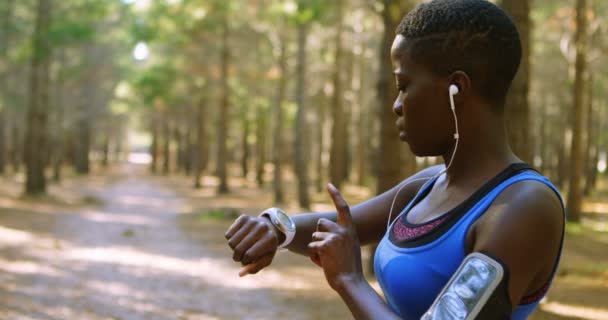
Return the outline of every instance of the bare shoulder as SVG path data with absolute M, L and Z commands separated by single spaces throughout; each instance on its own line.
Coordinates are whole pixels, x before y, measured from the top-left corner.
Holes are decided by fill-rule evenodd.
M 513 184 L 505 189 L 497 198 L 491 206 L 499 210 L 493 210 L 497 215 L 498 220 L 502 223 L 506 223 L 512 221 L 520 226 L 527 225 L 541 224 L 547 227 L 555 225 L 561 229 L 563 218 L 563 209 L 559 198 L 555 191 L 546 184 L 536 180 L 525 180 Z
M 564 217 L 562 205 L 556 193 L 548 186 L 540 181 L 532 180 L 525 180 L 513 184 L 504 190 L 495 200 L 489 209 L 475 225 L 475 238 L 474 251 L 486 251 L 492 253 L 506 263 L 511 272 L 511 280 L 509 286 L 512 301 L 518 301 L 525 293 L 529 293 L 533 288 L 545 282 L 551 275 L 554 264 L 559 254 L 564 224 Z

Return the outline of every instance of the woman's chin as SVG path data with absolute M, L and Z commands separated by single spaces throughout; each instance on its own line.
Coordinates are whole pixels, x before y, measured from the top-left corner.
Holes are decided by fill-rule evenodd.
M 400 131 L 399 134 L 399 139 L 402 141 L 407 142 L 408 139 L 407 134 L 405 131 Z

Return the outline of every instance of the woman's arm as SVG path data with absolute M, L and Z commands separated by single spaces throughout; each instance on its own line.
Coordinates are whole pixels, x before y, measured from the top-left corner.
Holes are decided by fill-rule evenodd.
M 246 215 L 240 215 L 228 230 L 225 235 L 229 245 L 233 251 L 233 260 L 241 263 L 247 267 L 242 270 L 241 275 L 256 273 L 271 263 L 281 240 L 282 235 L 272 224 L 268 219 L 264 218 Z M 392 219 L 396 217 L 401 209 L 414 197 L 418 189 L 431 177 L 441 170 L 444 166 L 434 166 L 423 170 L 405 180 L 397 186 L 383 193 L 352 208 L 353 218 L 362 244 L 367 244 L 379 240 L 386 230 L 386 225 L 391 205 L 395 196 L 399 190 L 393 210 Z M 332 221 L 336 221 L 336 212 L 329 212 L 325 213 L 310 213 L 294 215 L 292 217 L 296 225 L 296 233 L 292 243 L 287 247 L 290 251 L 305 255 L 309 254 L 307 246 L 310 242 L 312 233 L 316 230 L 318 221 L 322 218 Z
M 416 174 L 406 179 L 396 186 L 389 190 L 373 198 L 354 206 L 350 210 L 361 245 L 365 245 L 376 242 L 383 236 L 386 231 L 389 213 L 394 198 L 396 200 L 392 212 L 391 221 L 395 219 L 401 210 L 410 202 L 422 185 L 432 177 L 443 169 L 444 165 L 438 165 L 421 170 Z M 296 224 L 296 234 L 292 244 L 287 248 L 291 251 L 308 256 L 307 244 L 311 241 L 311 235 L 316 230 L 319 219 L 324 218 L 332 221 L 336 221 L 336 212 L 304 214 L 293 215 L 292 218 Z M 394 197 L 399 191 L 398 198 Z M 404 186 L 401 190 L 398 189 Z
M 307 246 L 314 262 L 323 268 L 328 283 L 334 290 L 338 292 L 349 308 L 355 319 L 398 319 L 397 315 L 391 311 L 369 284 L 363 276 L 361 260 L 361 251 L 355 224 L 348 205 L 334 186 L 329 184 L 328 190 L 337 209 L 337 218 L 335 222 L 324 219 L 319 220 L 316 231 L 312 235 L 312 241 Z
M 387 320 L 400 319 L 388 306 L 371 286 L 364 278 L 360 278 L 356 279 L 345 279 L 341 282 L 340 286 L 335 289 L 349 308 L 354 318 L 358 320 L 379 319 Z

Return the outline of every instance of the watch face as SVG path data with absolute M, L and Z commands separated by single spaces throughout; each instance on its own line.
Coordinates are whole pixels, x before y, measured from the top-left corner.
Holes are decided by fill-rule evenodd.
M 282 211 L 277 210 L 277 216 L 281 224 L 285 226 L 287 229 L 291 230 L 295 229 L 295 226 L 292 220 Z

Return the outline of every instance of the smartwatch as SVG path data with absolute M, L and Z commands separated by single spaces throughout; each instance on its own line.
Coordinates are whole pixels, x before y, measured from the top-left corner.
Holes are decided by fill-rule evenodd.
M 279 245 L 279 249 L 285 248 L 291 243 L 295 236 L 296 228 L 294 221 L 282 210 L 278 208 L 272 208 L 264 210 L 260 215 L 260 217 L 267 217 L 271 222 L 285 237 L 284 241 Z

